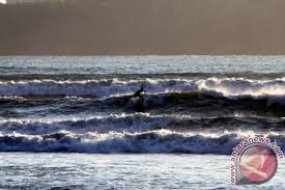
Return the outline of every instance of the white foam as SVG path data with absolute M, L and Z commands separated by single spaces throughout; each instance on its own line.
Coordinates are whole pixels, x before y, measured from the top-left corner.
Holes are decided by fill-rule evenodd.
M 189 116 L 163 115 L 157 115 L 153 116 L 147 113 L 137 113 L 135 114 L 123 114 L 119 115 L 113 114 L 104 117 L 102 116 L 79 118 L 78 117 L 62 119 L 57 118 L 51 119 L 9 119 L 2 120 L 0 123 L 0 128 L 1 132 L 5 134 L 9 134 L 15 132 L 23 134 L 34 134 L 32 135 L 48 134 L 58 132 L 62 130 L 73 132 L 80 134 L 90 132 L 102 133 L 117 132 L 137 132 L 146 131 L 163 127 L 169 127 L 172 123 L 184 121 L 191 121 L 193 117 Z
M 200 133 L 199 134 L 189 133 L 179 133 L 166 130 L 160 130 L 156 131 L 151 131 L 140 133 L 117 133 L 101 134 L 91 133 L 79 135 L 71 133 L 63 133 L 65 132 L 45 136 L 33 135 L 0 135 L 0 151 L 30 151 L 49 152 L 53 151 L 76 152 L 103 153 L 123 153 L 127 152 L 138 153 L 186 153 L 203 154 L 207 153 L 216 154 L 231 154 L 233 148 L 243 139 L 252 136 L 252 134 L 227 133 L 212 135 Z M 272 141 L 276 141 L 284 151 L 285 145 L 285 136 L 278 134 L 268 134 L 268 136 Z
M 138 80 L 122 81 L 117 79 L 109 80 L 94 80 L 72 81 L 37 80 L 25 81 L 18 81 L 0 82 L 0 96 L 4 97 L 23 96 L 67 96 L 71 97 L 82 96 L 87 96 L 105 99 L 108 98 L 132 95 L 143 83 L 148 95 L 174 93 L 187 93 L 196 92 L 207 93 L 216 96 L 221 96 L 233 99 L 248 97 L 257 99 L 260 98 L 268 98 L 268 104 L 277 103 L 285 104 L 285 82 L 284 78 L 272 80 L 253 80 L 242 78 L 226 78 L 222 79 L 214 78 L 209 78 L 207 79 L 199 79 L 195 80 L 183 79 L 154 79 Z

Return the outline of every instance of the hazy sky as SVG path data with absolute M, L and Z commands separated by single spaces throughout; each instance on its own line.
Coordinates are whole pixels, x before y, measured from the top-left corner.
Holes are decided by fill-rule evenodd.
M 262 54 L 285 54 L 285 0 L 279 0 L 151 0 L 67 0 L 65 4 L 57 3 L 50 3 L 20 4 L 16 6 L 0 6 L 0 55 L 39 54 L 66 54 L 70 55 L 126 54 Z
M 0 3 L 5 4 L 11 4 L 26 3 L 32 3 L 45 2 L 49 1 L 50 2 L 63 2 L 66 0 L 0 0 Z

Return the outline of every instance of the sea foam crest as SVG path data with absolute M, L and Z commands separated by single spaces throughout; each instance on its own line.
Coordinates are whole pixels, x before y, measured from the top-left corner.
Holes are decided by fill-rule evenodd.
M 96 80 L 74 81 L 35 80 L 29 81 L 12 81 L 0 82 L 0 96 L 4 97 L 15 96 L 88 96 L 96 98 L 108 98 L 132 95 L 142 84 L 144 85 L 148 95 L 157 94 L 180 93 L 191 93 L 193 92 L 202 93 L 234 99 L 249 97 L 256 99 L 261 98 L 268 98 L 268 103 L 278 103 L 285 104 L 285 81 L 283 78 L 272 80 L 253 80 L 242 78 L 226 78 L 222 79 L 214 78 L 209 78 L 207 79 L 157 79 L 135 80 L 124 81 L 116 79 L 108 80 Z
M 157 131 L 150 131 L 142 133 L 115 133 L 103 134 L 89 133 L 82 135 L 64 132 L 45 135 L 23 135 L 19 134 L 7 135 L 0 135 L 0 151 L 24 151 L 47 152 L 71 152 L 94 153 L 182 153 L 205 154 L 231 154 L 233 148 L 247 136 L 237 133 L 227 133 L 214 135 L 183 133 L 178 133 L 167 130 L 159 130 Z M 274 141 L 284 150 L 285 146 L 285 138 L 283 135 L 275 134 L 268 134 L 269 138 Z

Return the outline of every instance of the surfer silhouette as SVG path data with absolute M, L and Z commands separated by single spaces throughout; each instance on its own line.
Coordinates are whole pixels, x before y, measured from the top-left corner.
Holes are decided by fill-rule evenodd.
M 135 92 L 134 97 L 139 97 L 139 99 L 142 99 L 144 95 L 145 91 L 144 92 L 144 88 L 142 85 L 141 88 Z
M 136 91 L 134 95 L 132 96 L 137 97 L 139 98 L 136 107 L 137 105 L 137 110 L 139 110 L 139 111 L 143 109 L 144 103 L 144 97 L 145 91 L 143 85 L 142 85 L 140 89 Z

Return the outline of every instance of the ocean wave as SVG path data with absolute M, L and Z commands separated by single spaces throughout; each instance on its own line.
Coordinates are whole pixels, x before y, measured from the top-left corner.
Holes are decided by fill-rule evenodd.
M 278 131 L 282 130 L 285 123 L 284 119 L 252 116 L 235 115 L 208 117 L 195 117 L 184 115 L 151 115 L 147 113 L 137 113 L 135 114 L 124 114 L 118 115 L 112 114 L 106 117 L 75 118 L 71 118 L 61 121 L 49 119 L 50 120 L 38 119 L 14 119 L 2 120 L 0 123 L 0 132 L 3 134 L 11 134 L 15 133 L 33 135 L 37 135 L 55 133 L 62 131 L 66 131 L 79 134 L 82 134 L 90 132 L 94 132 L 102 134 L 112 132 L 122 133 L 125 132 L 133 133 L 138 132 L 146 132 L 150 130 L 168 129 L 175 131 L 195 131 L 199 130 L 212 131 L 216 131 L 242 129 L 251 129 L 257 131 L 262 131 L 273 130 Z
M 178 133 L 167 130 L 160 130 L 141 133 L 116 133 L 102 134 L 90 133 L 81 135 L 70 133 L 57 133 L 46 135 L 23 135 L 19 134 L 7 135 L 0 135 L 0 151 L 23 151 L 46 152 L 69 152 L 92 153 L 182 153 L 205 154 L 231 154 L 232 150 L 240 141 L 250 136 L 238 133 L 210 134 L 202 134 Z M 285 138 L 283 135 L 273 134 L 268 134 L 267 136 L 278 144 L 282 150 L 285 150 Z
M 225 78 L 221 79 L 219 78 L 197 79 L 178 79 L 156 79 L 134 80 L 120 80 L 116 79 L 96 80 L 70 81 L 40 80 L 16 81 L 10 81 L 0 82 L 0 96 L 4 97 L 11 96 L 87 96 L 99 98 L 107 98 L 131 95 L 143 84 L 149 95 L 150 94 L 184 93 L 197 92 L 205 93 L 234 99 L 249 96 L 253 98 L 271 97 L 269 103 L 280 102 L 285 103 L 285 80 L 282 78 L 271 80 L 256 80 L 241 78 Z

